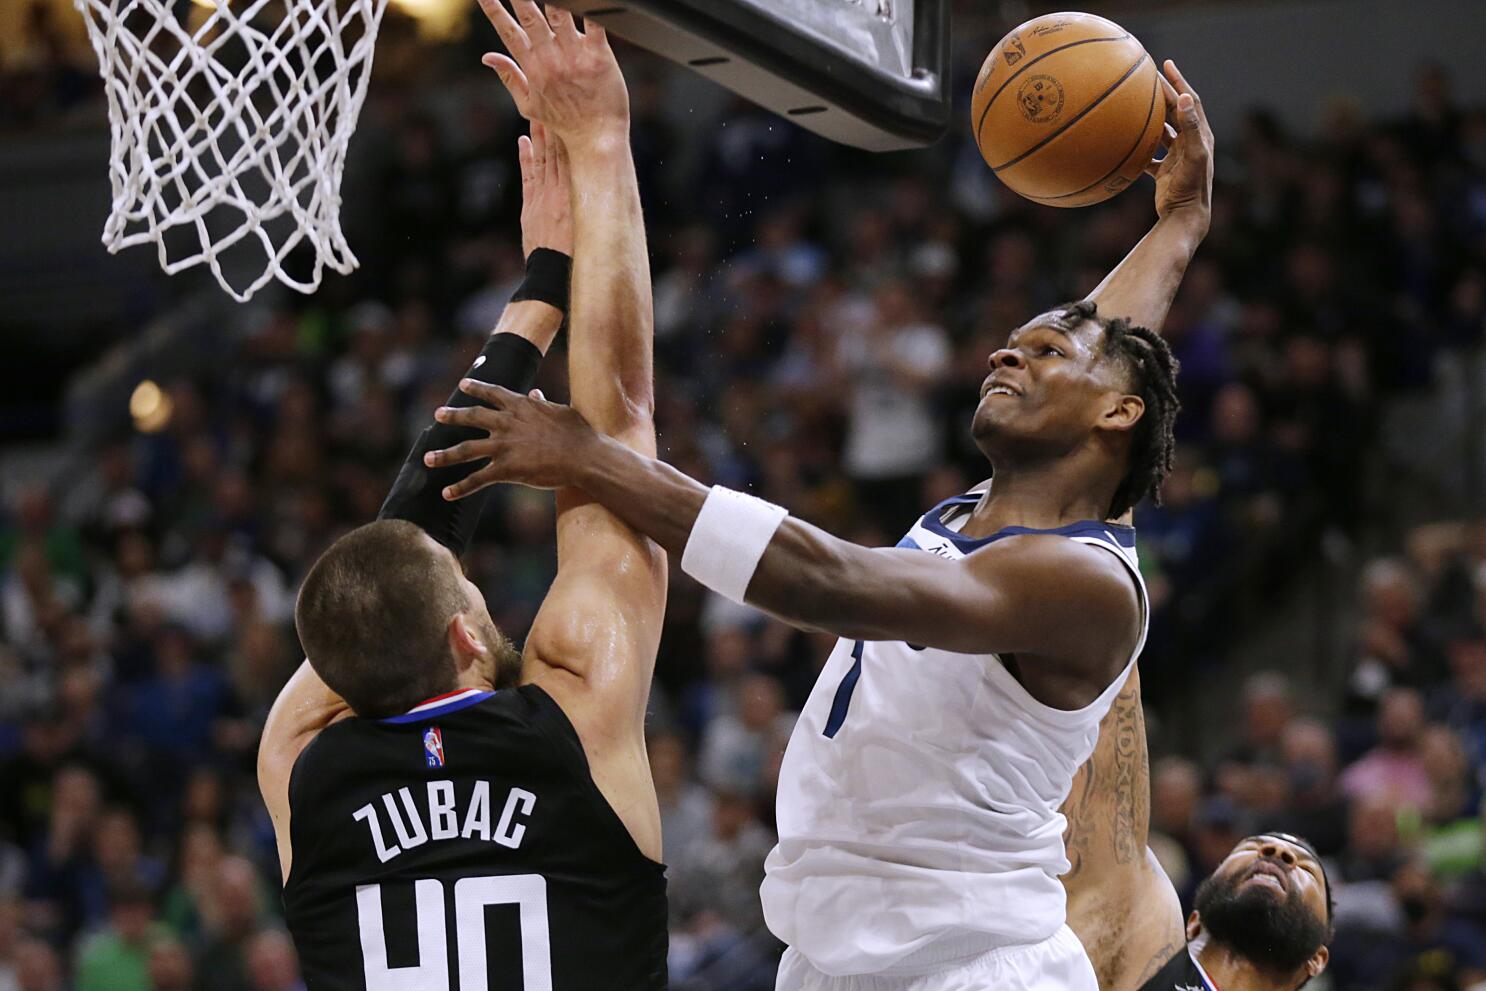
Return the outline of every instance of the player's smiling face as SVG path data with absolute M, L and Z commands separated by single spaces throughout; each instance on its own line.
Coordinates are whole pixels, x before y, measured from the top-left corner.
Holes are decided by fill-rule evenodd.
M 988 374 L 981 386 L 979 403 L 972 424 L 972 433 L 984 453 L 992 459 L 1030 448 L 1053 453 L 1071 448 L 1084 441 L 1101 420 L 1125 395 L 1121 373 L 1113 362 L 1102 360 L 1104 330 L 1095 321 L 1084 321 L 1068 331 L 1058 327 L 1058 311 L 1042 314 L 1011 334 L 1006 346 L 988 356 Z

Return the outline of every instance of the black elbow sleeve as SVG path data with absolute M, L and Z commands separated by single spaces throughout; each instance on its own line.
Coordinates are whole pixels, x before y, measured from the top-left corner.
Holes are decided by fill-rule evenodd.
M 431 469 L 423 464 L 424 454 L 483 436 L 480 430 L 435 423 L 421 432 L 378 514 L 378 519 L 400 519 L 415 523 L 459 557 L 469 545 L 491 490 L 487 489 L 457 502 L 444 500 L 442 489 L 467 477 L 480 467 L 479 462 Z M 533 388 L 543 355 L 533 343 L 512 333 L 494 334 L 465 376 L 523 394 Z M 446 404 L 453 407 L 478 405 L 478 400 L 456 389 Z

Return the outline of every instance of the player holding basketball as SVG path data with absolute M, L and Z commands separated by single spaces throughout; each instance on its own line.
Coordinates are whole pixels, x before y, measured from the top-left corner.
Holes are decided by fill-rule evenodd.
M 667 929 L 658 808 L 645 754 L 642 724 L 667 591 L 665 555 L 575 490 L 558 492 L 558 573 L 519 656 L 495 627 L 477 589 L 462 574 L 458 558 L 471 536 L 481 507 L 445 503 L 439 490 L 466 472 L 424 468 L 422 453 L 466 434 L 438 424 L 423 433 L 376 521 L 350 533 L 328 549 L 304 580 L 295 617 L 309 659 L 286 685 L 269 718 L 260 750 L 259 782 L 275 826 L 283 869 L 286 914 L 310 989 L 354 989 L 523 987 L 529 991 L 666 988 Z M 629 147 L 627 90 L 601 29 L 580 33 L 569 15 L 515 0 L 520 24 L 493 0 L 485 6 L 513 58 L 486 56 L 533 125 L 521 155 L 528 276 L 470 373 L 485 381 L 525 390 L 561 324 L 569 290 L 566 252 L 573 252 L 569 372 L 574 406 L 612 441 L 641 456 L 653 455 L 650 294 L 643 223 Z M 581 191 L 582 210 L 570 212 L 572 190 Z
M 1062 809 L 1069 825 L 1065 838 L 1073 868 L 1061 878 L 1068 893 L 1068 922 L 1088 951 L 1102 991 L 1293 991 L 1326 969 L 1332 914 L 1329 883 L 1316 852 L 1305 840 L 1285 834 L 1260 834 L 1241 841 L 1198 890 L 1193 911 L 1184 925 L 1177 893 L 1147 845 L 1150 804 L 1149 773 L 1138 673 L 1134 671 L 1104 719 L 1094 754 L 1075 777 L 1073 791 Z
M 762 895 L 769 928 L 789 945 L 777 979 L 780 989 L 1095 989 L 1088 955 L 1065 923 L 1063 819 L 1058 811 L 1144 641 L 1147 605 L 1131 528 L 1111 523 L 1158 486 L 1169 465 L 1176 401 L 1172 355 L 1149 325 L 1158 325 L 1207 226 L 1211 185 L 1211 134 L 1189 87 L 1169 62 L 1168 100 L 1179 130 L 1165 160 L 1156 166 L 1158 224 L 1088 300 L 1036 317 L 992 355 L 972 431 L 994 468 L 994 485 L 932 508 L 894 549 L 868 549 L 841 541 L 743 493 L 706 488 L 675 470 L 603 439 L 572 409 L 472 383 L 464 387 L 491 408 L 439 410 L 439 422 L 486 429 L 491 436 L 429 455 L 430 466 L 492 461 L 446 493 L 456 499 L 498 479 L 543 486 L 578 486 L 682 559 L 686 572 L 724 595 L 842 637 L 823 670 L 787 748 L 778 793 L 779 844 L 768 860 Z

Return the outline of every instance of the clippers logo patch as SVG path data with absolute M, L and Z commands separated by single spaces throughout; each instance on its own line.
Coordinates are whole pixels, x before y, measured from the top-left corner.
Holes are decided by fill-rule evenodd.
M 427 768 L 442 768 L 445 764 L 445 757 L 441 731 L 438 726 L 429 726 L 423 734 L 423 745 Z

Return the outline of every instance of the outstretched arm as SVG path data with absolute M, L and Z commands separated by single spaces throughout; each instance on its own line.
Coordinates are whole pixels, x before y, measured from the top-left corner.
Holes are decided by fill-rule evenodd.
M 505 309 L 469 375 L 476 380 L 521 392 L 533 387 L 541 361 L 561 327 L 568 304 L 570 267 L 574 245 L 568 178 L 554 143 L 540 123 L 532 123 L 531 135 L 517 139 L 523 197 L 521 221 L 527 277 Z M 464 479 L 470 473 L 466 465 L 432 469 L 424 463 L 424 454 L 475 436 L 475 432 L 435 422 L 423 431 L 407 457 L 378 515 L 378 519 L 401 519 L 415 523 L 461 558 L 471 541 L 489 493 L 485 490 L 462 506 L 441 499 L 441 490 Z M 446 405 L 467 407 L 477 401 L 456 389 Z
M 530 138 L 524 136 L 518 141 L 523 193 L 522 227 L 523 249 L 528 257 L 528 279 L 504 311 L 472 372 L 488 383 L 525 390 L 531 386 L 540 360 L 562 325 L 567 289 L 567 264 L 573 245 L 566 180 L 557 172 L 535 167 L 546 147 L 546 134 L 535 126 Z M 282 689 L 267 717 L 259 747 L 257 768 L 260 790 L 273 822 L 278 843 L 283 878 L 288 879 L 290 859 L 288 782 L 300 753 L 321 730 L 352 713 L 305 660 Z M 443 486 L 468 476 L 462 467 L 435 472 L 424 465 L 422 454 L 475 432 L 456 431 L 437 423 L 423 431 L 398 476 L 378 516 L 414 521 L 460 556 L 467 547 L 484 502 L 461 508 L 440 498 Z M 473 402 L 464 393 L 454 393 L 461 403 Z
M 1164 158 L 1147 169 L 1156 179 L 1156 205 L 1158 220 L 1154 227 L 1089 296 L 1104 317 L 1121 317 L 1159 332 L 1188 265 L 1209 227 L 1213 173 L 1213 136 L 1199 98 L 1172 61 L 1167 60 L 1162 82 L 1175 132 L 1168 123 L 1168 133 L 1175 135 Z
M 653 320 L 647 248 L 637 182 L 629 147 L 629 104 L 624 81 L 601 26 L 589 22 L 581 32 L 570 13 L 549 4 L 545 14 L 530 0 L 511 0 L 511 14 L 496 0 L 480 1 L 510 54 L 486 56 L 526 118 L 543 122 L 558 139 L 570 170 L 576 239 L 569 349 L 569 377 L 573 408 L 618 450 L 648 457 L 655 453 L 652 370 Z M 645 756 L 643 721 L 658 646 L 666 592 L 666 559 L 661 550 L 588 494 L 566 485 L 557 491 L 558 572 L 528 635 L 522 679 L 539 685 L 555 699 L 576 728 L 596 783 L 647 856 L 660 857 L 659 814 Z
M 1033 534 L 994 542 L 957 562 L 910 550 L 865 548 L 837 538 L 803 521 L 786 517 L 760 539 L 766 544 L 746 581 L 746 601 L 793 624 L 863 640 L 898 640 L 960 652 L 1016 651 L 1077 662 L 1116 648 L 1090 630 L 1130 629 L 1132 646 L 1139 615 L 1134 589 L 1123 566 L 1109 553 L 1077 543 Z M 686 554 L 705 503 L 714 496 L 704 486 L 668 465 L 627 449 L 590 429 L 576 410 L 468 382 L 462 385 L 488 405 L 475 410 L 438 410 L 439 419 L 487 430 L 491 437 L 433 455 L 435 461 L 493 457 L 492 463 L 463 484 L 475 487 L 483 472 L 537 486 L 577 486 L 673 554 Z

